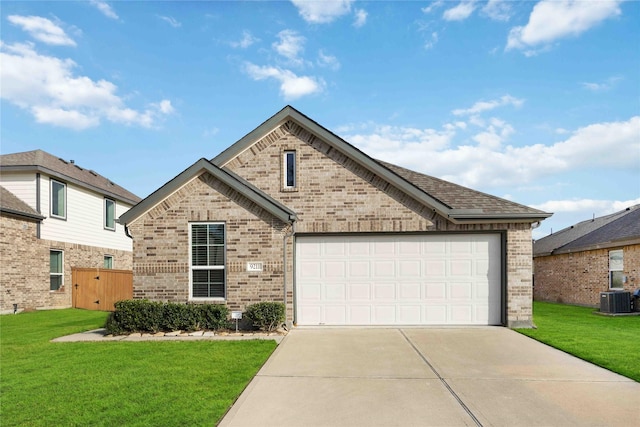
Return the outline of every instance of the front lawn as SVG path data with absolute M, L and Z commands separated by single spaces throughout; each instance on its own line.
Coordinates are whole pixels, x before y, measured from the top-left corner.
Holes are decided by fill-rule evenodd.
M 276 343 L 271 340 L 229 341 L 189 341 L 50 343 L 52 338 L 103 327 L 108 313 L 70 309 L 0 316 L 0 409 L 2 426 L 90 425 L 95 426 L 184 426 L 215 425 L 276 348 Z
M 518 329 L 518 332 L 595 364 L 640 382 L 640 316 L 620 316 L 612 317 L 593 314 L 596 309 L 592 308 L 541 302 L 534 302 L 534 322 L 538 329 Z

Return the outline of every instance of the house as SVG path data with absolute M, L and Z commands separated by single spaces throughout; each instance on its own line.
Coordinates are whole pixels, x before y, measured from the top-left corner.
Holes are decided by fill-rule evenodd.
M 550 214 L 374 159 L 288 105 L 212 160 L 200 159 L 119 218 L 134 240 L 134 297 L 177 302 L 220 302 L 237 312 L 258 301 L 281 301 L 286 304 L 287 322 L 299 325 L 373 325 L 442 324 L 530 326 L 532 318 L 532 249 L 531 226 Z
M 617 291 L 632 291 L 640 287 L 640 204 L 618 212 L 576 224 L 534 242 L 534 271 L 535 277 L 534 296 L 535 300 L 558 302 L 596 307 L 600 305 L 600 292 Z
M 0 239 L 0 312 L 7 313 L 16 310 L 72 307 L 71 267 L 132 269 L 132 242 L 116 219 L 139 201 L 138 197 L 90 169 L 82 168 L 71 160 L 65 160 L 40 150 L 0 155 L 0 227 L 2 231 Z

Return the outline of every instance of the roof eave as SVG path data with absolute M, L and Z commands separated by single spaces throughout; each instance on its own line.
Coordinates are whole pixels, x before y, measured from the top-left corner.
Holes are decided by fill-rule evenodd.
M 41 172 L 53 177 L 69 182 L 79 186 L 112 198 L 118 201 L 124 202 L 133 206 L 139 202 L 139 200 L 134 200 L 92 185 L 85 182 L 40 165 L 26 165 L 24 166 L 4 166 L 0 167 L 0 170 L 14 172 Z
M 489 213 L 485 214 L 472 212 L 468 213 L 459 213 L 455 211 L 446 217 L 455 223 L 493 223 L 497 222 L 506 223 L 532 223 L 544 220 L 552 215 L 551 213 L 539 212 L 541 213 L 526 213 L 516 214 L 512 213 L 496 214 Z
M 45 217 L 41 215 L 29 213 L 17 210 L 6 208 L 0 208 L 0 212 L 16 216 L 23 217 L 34 220 L 41 221 L 45 219 Z
M 295 212 L 287 209 L 283 206 L 277 204 L 260 194 L 259 190 L 248 187 L 223 170 L 218 167 L 207 160 L 202 158 L 174 178 L 128 211 L 118 218 L 118 222 L 125 225 L 130 224 L 142 215 L 152 209 L 164 200 L 193 179 L 198 177 L 204 172 L 210 173 L 227 185 L 261 207 L 274 216 L 284 222 L 291 222 L 297 220 Z

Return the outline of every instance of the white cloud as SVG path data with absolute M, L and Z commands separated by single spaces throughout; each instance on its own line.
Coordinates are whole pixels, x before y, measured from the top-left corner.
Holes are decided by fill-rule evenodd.
M 549 212 L 561 213 L 572 212 L 589 211 L 594 213 L 596 217 L 618 212 L 635 205 L 640 204 L 640 198 L 623 201 L 602 200 L 592 199 L 581 199 L 559 200 L 551 200 L 531 207 Z
M 443 19 L 447 21 L 461 21 L 466 19 L 473 13 L 476 8 L 475 1 L 464 1 L 460 3 L 456 6 L 452 8 L 446 10 L 443 14 Z
M 272 46 L 276 51 L 277 53 L 286 58 L 296 65 L 300 65 L 304 62 L 298 57 L 304 50 L 304 45 L 306 38 L 298 34 L 295 30 L 281 30 L 277 35 L 279 41 L 273 43 Z
M 455 115 L 472 115 L 487 111 L 492 110 L 499 107 L 510 105 L 517 107 L 520 107 L 524 102 L 524 100 L 516 98 L 512 96 L 508 95 L 501 96 L 501 98 L 489 101 L 480 101 L 476 102 L 473 106 L 467 109 L 456 109 L 451 112 Z
M 483 131 L 471 138 L 476 143 L 453 146 L 453 142 L 465 131 L 464 127 L 452 123 L 444 126 L 441 130 L 394 127 L 370 124 L 366 129 L 360 128 L 343 136 L 372 157 L 381 159 L 473 188 L 530 183 L 547 176 L 577 170 L 610 167 L 620 169 L 639 170 L 640 157 L 628 153 L 640 153 L 640 116 L 635 116 L 626 121 L 597 123 L 577 129 L 567 139 L 549 145 L 537 144 L 526 146 L 503 145 L 504 141 L 515 131 L 510 125 L 498 119 L 491 118 Z
M 257 38 L 252 35 L 250 31 L 246 30 L 244 30 L 242 34 L 242 38 L 239 41 L 235 42 L 230 42 L 231 47 L 245 49 L 249 47 L 255 43 L 260 41 L 261 40 Z
M 50 45 L 71 46 L 76 46 L 76 42 L 68 36 L 62 28 L 50 20 L 49 19 L 37 16 L 27 16 L 11 15 L 6 18 L 11 23 L 20 27 L 25 31 L 29 33 L 31 37 L 37 40 Z
M 350 13 L 351 11 L 351 5 L 354 0 L 327 0 L 323 1 L 307 0 L 290 0 L 298 10 L 301 17 L 309 23 L 320 24 L 330 23 L 339 18 Z
M 423 13 L 428 14 L 429 14 L 436 9 L 439 8 L 444 5 L 444 1 L 442 0 L 438 0 L 437 1 L 433 1 L 430 5 L 425 7 L 421 9 Z
M 617 16 L 621 13 L 619 6 L 621 0 L 594 1 L 568 0 L 542 0 L 534 6 L 529 18 L 529 22 L 524 26 L 518 26 L 511 29 L 508 38 L 506 50 L 515 49 L 527 49 L 545 47 L 559 39 L 571 36 L 577 36 L 590 29 L 606 19 Z M 535 51 L 528 50 L 530 55 Z
M 117 20 L 119 17 L 109 4 L 102 0 L 90 0 L 90 4 L 97 8 L 99 11 L 107 17 L 113 19 Z
M 298 76 L 292 71 L 270 66 L 260 66 L 250 63 L 245 63 L 245 70 L 250 77 L 255 80 L 262 80 L 271 78 L 280 82 L 280 93 L 286 100 L 290 100 L 322 92 L 325 85 L 323 81 L 314 77 L 306 76 Z
M 341 65 L 338 59 L 334 56 L 327 54 L 321 49 L 318 53 L 318 58 L 317 63 L 319 66 L 329 68 L 335 71 L 340 69 Z
M 619 81 L 623 79 L 619 76 L 615 76 L 607 79 L 603 82 L 595 83 L 597 82 L 583 82 L 581 85 L 585 88 L 591 91 L 596 92 L 600 92 L 610 90 Z
M 424 48 L 428 50 L 434 47 L 438 41 L 439 37 L 438 38 L 438 33 L 434 31 L 435 32 L 432 32 L 430 36 L 424 43 Z
M 367 20 L 368 14 L 364 9 L 358 9 L 354 11 L 355 17 L 353 25 L 353 26 L 357 28 L 360 28 L 365 25 Z
M 174 18 L 169 16 L 163 16 L 159 15 L 158 17 L 169 24 L 170 25 L 174 28 L 178 28 L 181 27 L 182 23 L 178 21 Z
M 489 0 L 486 5 L 482 9 L 482 13 L 487 16 L 491 19 L 497 21 L 508 21 L 511 17 L 512 10 L 511 9 L 511 2 L 507 0 Z
M 0 82 L 3 88 L 1 97 L 17 106 L 30 112 L 37 122 L 79 130 L 97 126 L 102 119 L 118 123 L 151 127 L 164 116 L 173 112 L 173 108 L 169 100 L 163 100 L 156 104 L 152 104 L 143 111 L 134 110 L 126 106 L 122 98 L 117 95 L 117 87 L 111 82 L 104 80 L 95 81 L 86 76 L 79 76 L 74 73 L 77 65 L 73 60 L 39 54 L 32 44 L 15 44 L 9 45 L 2 43 L 0 47 L 0 61 L 3 65 L 0 69 Z

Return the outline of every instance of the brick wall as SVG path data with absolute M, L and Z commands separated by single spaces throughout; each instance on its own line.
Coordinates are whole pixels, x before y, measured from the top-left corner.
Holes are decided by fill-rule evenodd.
M 509 326 L 531 325 L 531 233 L 529 224 L 489 224 L 455 225 L 409 197 L 377 176 L 347 158 L 296 124 L 289 122 L 277 128 L 225 165 L 231 170 L 296 212 L 299 218 L 295 225 L 295 233 L 404 232 L 452 231 L 506 232 L 507 244 L 507 269 L 508 285 L 507 308 Z M 188 223 L 196 221 L 223 221 L 227 223 L 228 287 L 227 303 L 232 310 L 243 310 L 247 304 L 263 300 L 283 300 L 283 239 L 286 232 L 285 226 L 254 204 L 205 173 L 190 182 L 128 226 L 134 239 L 134 296 L 164 301 L 187 301 L 189 294 Z M 283 187 L 283 152 L 295 149 L 297 161 L 297 187 L 292 190 Z M 293 317 L 293 238 L 287 241 L 287 288 L 288 320 Z M 263 261 L 266 267 L 262 273 L 245 273 L 246 261 Z
M 609 268 L 608 263 L 610 250 L 623 249 L 623 258 L 624 274 L 628 277 L 628 281 L 624 285 L 625 290 L 632 291 L 640 287 L 640 244 L 622 247 L 601 249 L 565 254 L 536 257 L 534 261 L 534 272 L 535 276 L 534 299 L 538 300 L 588 306 L 598 307 L 600 303 L 600 292 L 609 292 Z
M 113 255 L 115 269 L 132 269 L 132 253 L 127 251 L 118 251 L 110 249 L 39 239 L 37 237 L 37 223 L 13 216 L 0 215 L 0 227 L 2 234 L 0 241 L 0 313 L 13 312 L 13 304 L 18 304 L 18 310 L 32 309 L 68 308 L 72 306 L 71 267 L 103 268 L 105 255 Z M 50 291 L 50 257 L 48 252 L 52 249 L 63 250 L 64 286 L 60 291 Z

